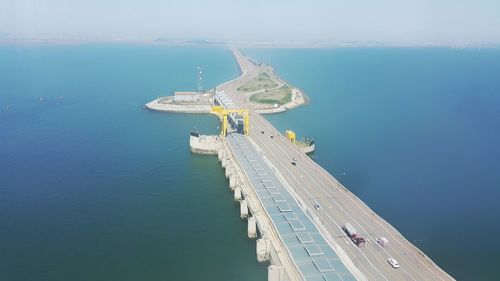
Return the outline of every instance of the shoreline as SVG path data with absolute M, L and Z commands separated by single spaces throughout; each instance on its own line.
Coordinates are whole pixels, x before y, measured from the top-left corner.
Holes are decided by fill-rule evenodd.
M 292 95 L 290 101 L 277 107 L 273 107 L 268 104 L 253 102 L 250 101 L 250 97 L 253 95 L 263 91 L 264 89 L 259 90 L 243 94 L 238 92 L 239 95 L 243 95 L 246 102 L 248 104 L 258 113 L 263 114 L 270 114 L 286 112 L 286 111 L 297 108 L 301 106 L 309 104 L 310 98 L 299 88 L 294 86 L 278 75 L 276 71 L 271 65 L 264 63 L 260 63 L 250 58 L 244 54 L 235 47 L 232 47 L 233 53 L 236 58 L 241 71 L 240 55 L 256 67 L 257 67 L 257 73 L 263 72 L 267 73 L 266 68 L 270 68 L 271 72 L 271 75 L 275 78 L 278 85 L 277 88 L 285 86 L 291 89 Z M 253 80 L 258 76 L 254 74 Z M 249 79 L 250 82 L 252 79 Z
M 300 91 L 303 100 L 301 103 L 297 104 L 292 101 L 277 108 L 261 109 L 255 109 L 256 112 L 260 114 L 266 115 L 273 114 L 283 113 L 297 108 L 303 106 L 310 104 L 310 98 L 306 95 L 304 93 L 301 89 L 297 88 L 294 88 Z
M 0 40 L 0 45 L 67 45 L 90 44 L 123 44 L 146 45 L 183 46 L 205 46 L 210 47 L 231 46 L 235 46 L 239 48 L 272 49 L 334 49 L 357 48 L 433 48 L 474 50 L 477 49 L 496 49 L 500 48 L 500 43 L 496 42 L 468 43 L 469 44 L 435 42 L 388 42 L 366 41 L 343 41 L 321 42 L 288 42 L 244 41 L 236 41 L 224 39 L 219 40 L 215 39 L 207 40 L 203 39 L 199 40 L 195 39 L 169 39 L 155 38 L 145 39 L 113 38 L 97 39 L 83 38 L 65 39 L 43 38 L 22 38 L 12 35 L 8 35 Z

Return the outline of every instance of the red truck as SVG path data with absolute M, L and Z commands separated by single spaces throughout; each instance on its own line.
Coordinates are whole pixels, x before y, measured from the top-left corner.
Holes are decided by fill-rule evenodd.
M 365 245 L 365 239 L 362 237 L 357 235 L 357 233 L 354 227 L 349 223 L 345 223 L 342 227 L 343 230 L 352 241 L 355 244 L 359 247 L 361 247 Z

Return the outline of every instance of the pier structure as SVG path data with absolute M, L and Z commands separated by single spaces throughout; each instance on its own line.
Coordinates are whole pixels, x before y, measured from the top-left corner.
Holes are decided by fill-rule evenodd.
M 222 144 L 219 136 L 213 135 L 201 135 L 196 129 L 191 131 L 189 143 L 191 152 L 196 154 L 207 155 L 216 155 L 221 148 Z

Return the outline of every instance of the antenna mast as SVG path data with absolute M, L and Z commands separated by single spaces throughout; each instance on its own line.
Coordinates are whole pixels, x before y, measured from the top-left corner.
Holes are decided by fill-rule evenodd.
M 202 67 L 198 66 L 197 68 L 198 72 L 198 94 L 200 95 L 203 91 L 202 75 L 203 71 Z

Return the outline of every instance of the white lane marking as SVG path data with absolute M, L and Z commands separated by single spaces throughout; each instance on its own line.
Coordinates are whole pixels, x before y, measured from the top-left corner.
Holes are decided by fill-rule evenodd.
M 388 235 L 395 241 L 405 249 L 409 253 L 413 255 L 418 255 L 415 253 L 410 249 L 396 237 L 393 235 L 392 231 L 390 231 L 383 225 L 378 221 L 377 220 L 373 220 L 378 225 L 385 230 Z M 370 216 L 364 209 L 357 200 L 354 199 L 350 196 L 345 196 L 355 204 L 361 212 L 365 213 L 368 216 Z M 317 166 L 321 168 L 321 174 L 324 178 L 328 179 L 328 178 L 325 174 L 329 175 L 325 170 L 315 163 Z M 434 267 L 430 267 L 425 263 L 417 263 L 420 264 L 418 265 L 423 264 L 432 272 L 436 270 Z M 442 280 L 446 280 L 442 278 L 441 278 L 440 274 L 437 274 L 438 278 Z M 336 180 L 334 181 L 336 185 L 340 186 L 340 182 L 339 184 Z M 413 278 L 412 274 L 410 276 Z
M 402 265 L 398 270 L 402 270 L 403 271 L 411 278 L 416 281 L 418 280 L 406 270 L 405 269 Z M 377 243 L 376 244 L 381 248 L 382 248 L 383 252 L 384 250 L 388 256 L 388 257 L 392 257 L 394 256 L 390 254 L 385 248 L 385 247 L 382 246 Z
M 364 233 L 368 234 L 368 232 L 362 224 L 360 223 L 348 212 L 335 200 L 332 197 L 332 200 L 338 207 L 349 219 L 351 221 L 355 224 L 361 228 Z M 373 245 L 373 243 L 371 239 L 368 238 L 370 237 L 365 237 L 367 242 L 368 242 Z M 409 277 L 414 280 L 416 279 L 405 270 L 402 270 L 407 273 Z M 386 257 L 382 257 L 382 259 L 383 261 L 380 262 L 383 264 L 385 264 L 384 260 L 385 261 Z M 314 183 L 319 185 L 317 186 L 320 186 L 323 184 L 319 183 L 315 183 L 317 182 Z M 325 191 L 321 189 L 321 187 L 319 188 L 323 191 Z M 325 213 L 327 216 L 329 215 Z M 311 180 L 315 181 L 314 179 Z

